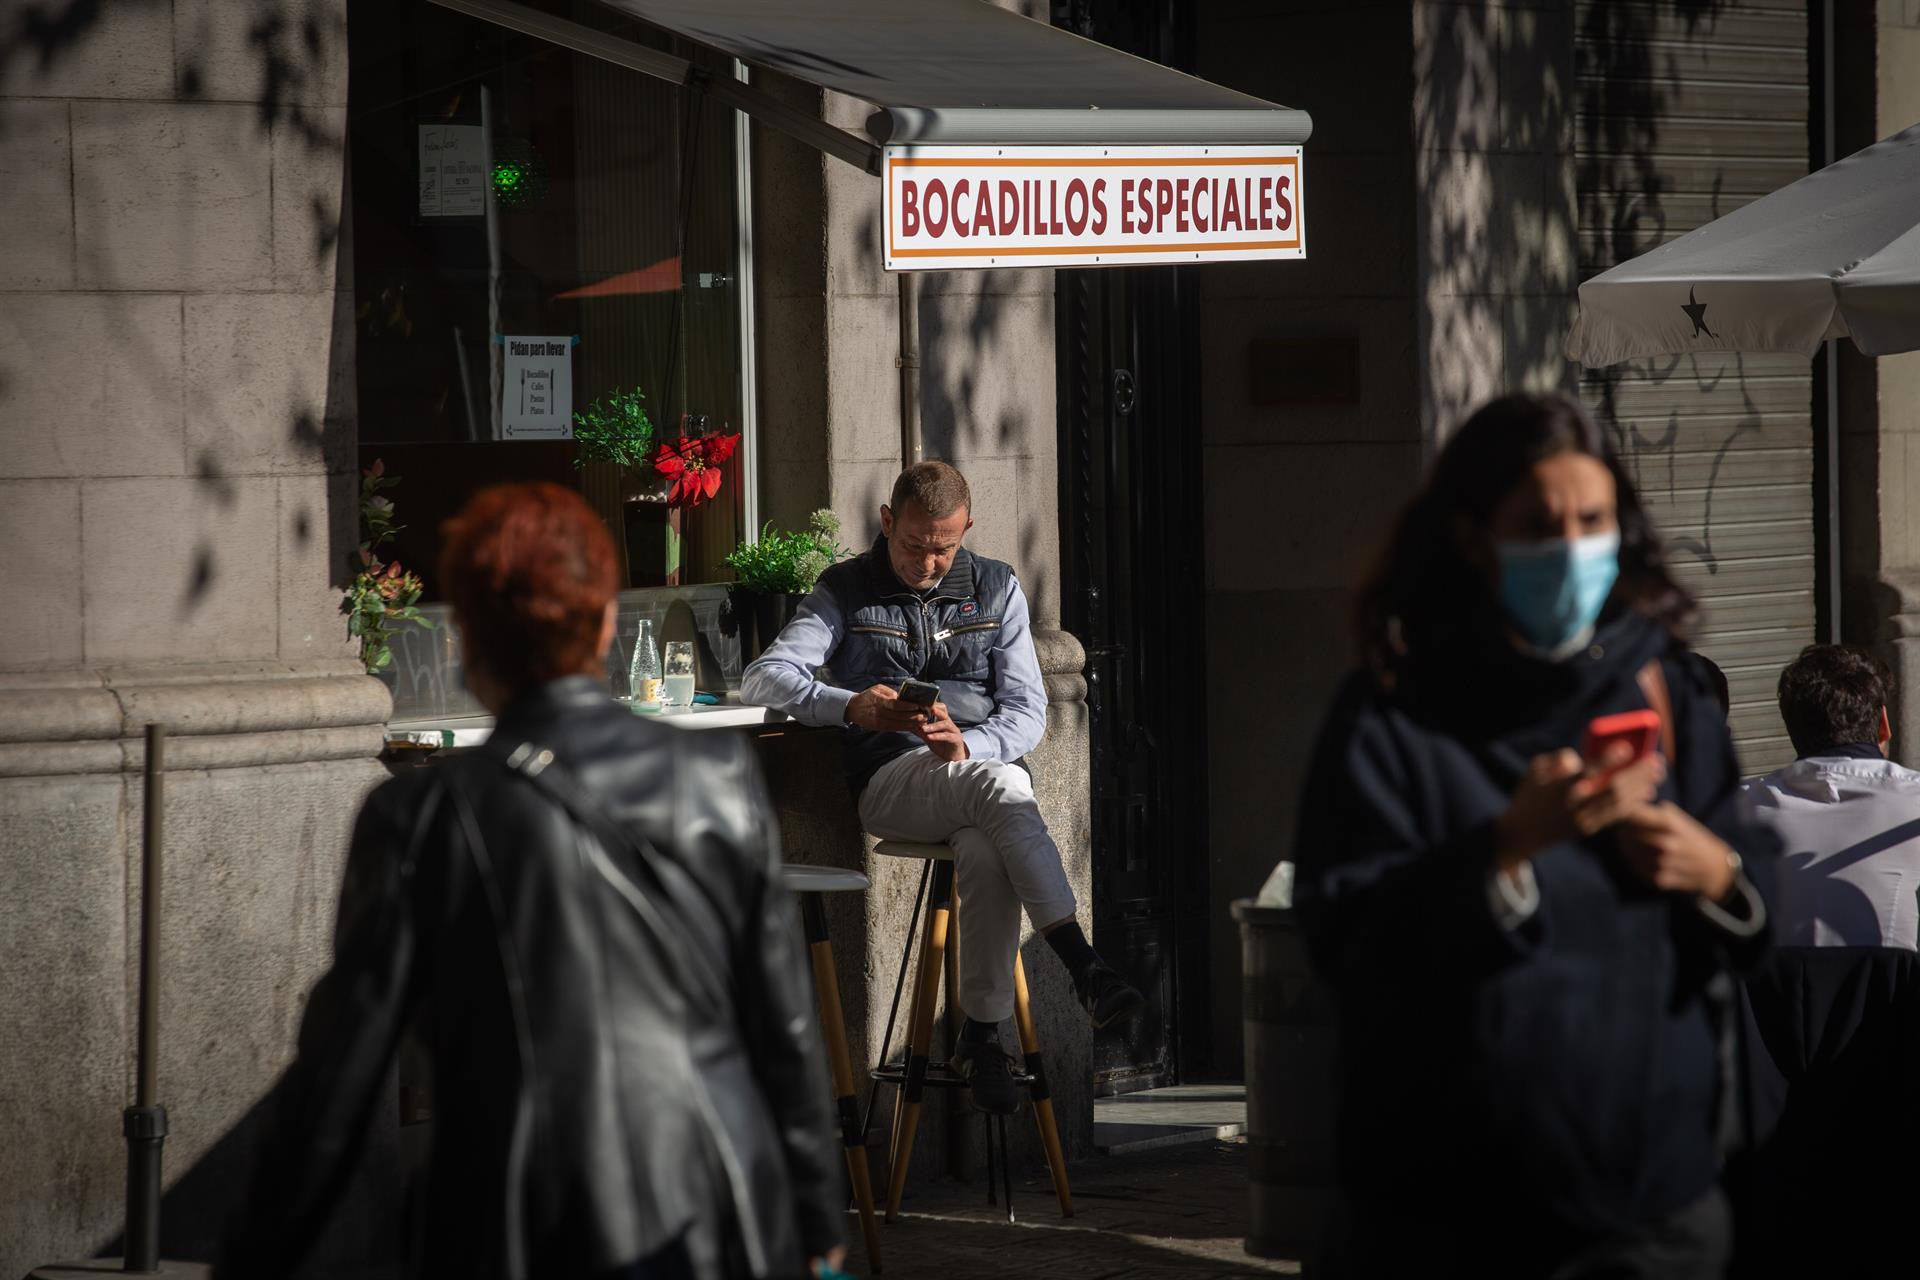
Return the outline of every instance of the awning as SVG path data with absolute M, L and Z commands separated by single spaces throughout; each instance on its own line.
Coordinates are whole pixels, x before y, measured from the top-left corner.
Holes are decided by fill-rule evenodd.
M 1920 125 L 1854 154 L 1585 282 L 1579 288 L 1580 312 L 1566 343 L 1567 355 L 1594 368 L 1645 356 L 1694 351 L 1776 352 L 1811 356 L 1823 341 L 1850 336 L 1863 353 L 1873 356 L 1920 349 Z
M 979 144 L 1302 144 L 1312 129 L 1308 114 L 1228 89 L 977 0 L 603 0 L 611 6 L 762 67 L 870 102 L 880 109 L 866 122 L 869 134 L 880 143 Z
M 745 63 L 873 103 L 864 139 L 737 78 L 509 0 L 432 0 L 436 4 L 697 90 L 821 151 L 882 177 L 883 265 L 890 271 L 1027 266 L 1132 265 L 1305 257 L 1303 145 L 1312 130 L 1309 115 L 1129 55 L 979 0 L 602 0 L 603 4 Z

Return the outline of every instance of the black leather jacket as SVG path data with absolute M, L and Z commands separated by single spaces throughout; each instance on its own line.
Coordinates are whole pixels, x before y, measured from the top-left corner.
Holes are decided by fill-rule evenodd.
M 368 797 L 354 835 L 340 905 L 334 965 L 309 998 L 296 1060 L 280 1084 L 279 1121 L 221 1272 L 248 1280 L 290 1272 L 320 1228 L 354 1159 L 404 1033 L 417 1033 L 433 1069 L 433 1150 L 417 1270 L 447 1277 L 600 1276 L 652 1258 L 666 1274 L 800 1276 L 807 1259 L 841 1243 L 841 1181 L 807 958 L 780 868 L 776 822 L 749 747 L 737 734 L 680 732 L 633 716 L 582 675 L 525 694 L 504 712 L 489 748 L 393 779 Z M 659 853 L 672 873 L 664 882 L 640 875 L 634 850 L 608 849 L 499 758 L 513 741 L 535 742 Z M 681 957 L 669 956 L 596 861 L 652 886 L 680 928 Z M 703 1012 L 673 977 L 689 957 L 725 992 Z

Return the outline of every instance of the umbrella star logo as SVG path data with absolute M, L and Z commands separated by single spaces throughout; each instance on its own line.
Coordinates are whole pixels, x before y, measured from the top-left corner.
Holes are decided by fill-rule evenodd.
M 1708 337 L 1718 339 L 1716 335 L 1706 326 L 1704 316 L 1707 304 L 1696 302 L 1694 287 L 1689 288 L 1689 302 L 1681 307 L 1694 326 L 1693 337 L 1697 338 L 1703 334 Z

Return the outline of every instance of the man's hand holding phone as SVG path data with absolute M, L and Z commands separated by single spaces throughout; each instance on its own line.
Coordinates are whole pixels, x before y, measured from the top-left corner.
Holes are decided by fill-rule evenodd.
M 854 696 L 847 705 L 846 718 L 848 723 L 879 732 L 910 732 L 920 737 L 938 758 L 950 763 L 967 759 L 969 754 L 962 731 L 953 721 L 946 705 L 938 700 L 938 686 L 908 679 L 899 691 L 888 685 L 880 684 Z
M 935 702 L 929 710 L 929 717 L 915 730 L 936 756 L 945 762 L 952 763 L 966 760 L 970 756 L 962 731 L 952 719 L 945 703 Z
M 846 718 L 848 723 L 877 732 L 920 732 L 929 709 L 920 705 L 903 700 L 894 688 L 885 684 L 878 684 L 856 695 L 847 703 Z
M 1510 873 L 1550 846 L 1593 834 L 1617 823 L 1651 802 L 1666 771 L 1663 759 L 1651 751 L 1635 757 L 1635 744 L 1617 740 L 1604 747 L 1598 760 L 1585 761 L 1575 752 L 1565 749 L 1535 757 L 1495 827 L 1495 863 L 1500 870 Z

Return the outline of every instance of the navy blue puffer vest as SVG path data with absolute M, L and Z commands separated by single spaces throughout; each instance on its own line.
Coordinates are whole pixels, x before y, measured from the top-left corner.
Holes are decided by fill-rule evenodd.
M 954 722 L 964 728 L 985 722 L 995 710 L 989 695 L 991 652 L 999 638 L 1014 579 L 1011 566 L 961 550 L 941 583 L 923 594 L 902 585 L 892 570 L 884 536 L 868 552 L 827 569 L 817 585 L 833 594 L 845 621 L 844 638 L 828 660 L 834 684 L 858 692 L 882 683 L 896 686 L 910 678 L 937 683 Z M 847 772 L 857 793 L 885 763 L 924 744 L 911 733 L 881 733 L 850 726 L 847 741 Z

